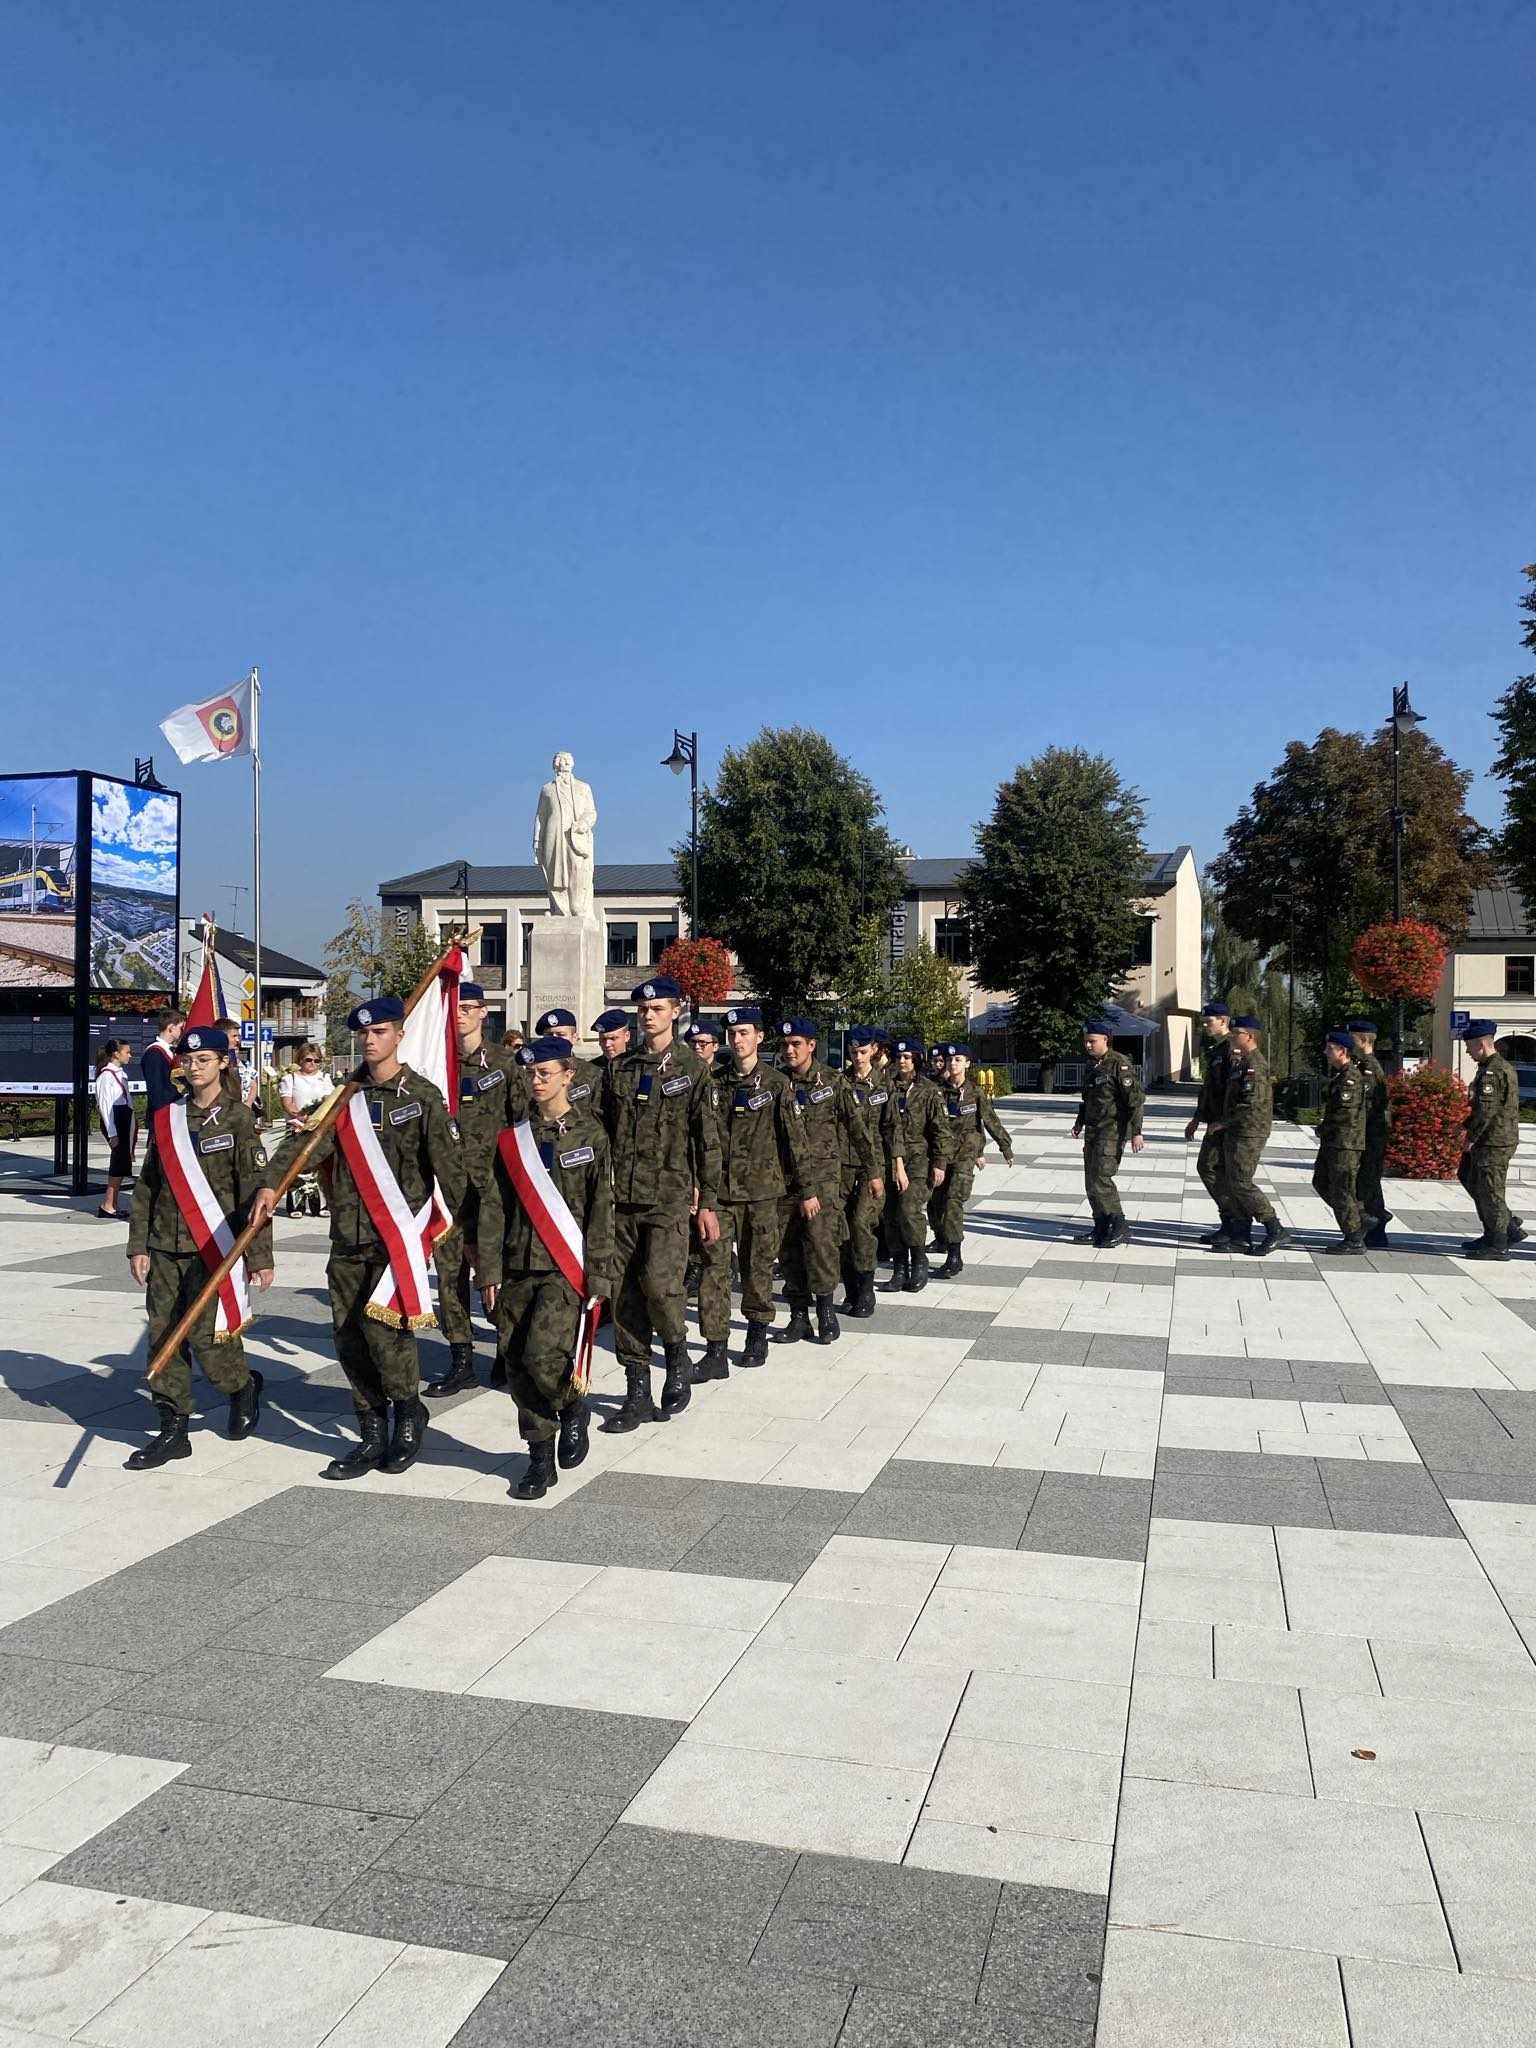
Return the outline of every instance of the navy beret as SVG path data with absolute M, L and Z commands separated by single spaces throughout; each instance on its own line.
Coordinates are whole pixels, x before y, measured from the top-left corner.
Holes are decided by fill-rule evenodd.
M 920 1057 L 924 1049 L 921 1039 L 916 1037 L 899 1037 L 890 1041 L 890 1050 L 896 1054 L 907 1053 Z
M 227 1054 L 230 1048 L 227 1034 L 215 1027 L 201 1027 L 185 1032 L 180 1042 L 180 1050 L 183 1054 L 200 1051 Z
M 609 1009 L 601 1013 L 594 1021 L 592 1028 L 594 1032 L 609 1032 L 630 1027 L 631 1021 L 627 1012 L 617 1009 Z
M 1337 1046 L 1347 1050 L 1353 1050 L 1353 1041 L 1348 1030 L 1335 1030 L 1327 1033 L 1325 1039 L 1326 1044 Z
M 693 1044 L 701 1037 L 706 1037 L 712 1040 L 718 1040 L 719 1032 L 713 1020 L 701 1020 L 690 1024 L 683 1035 L 686 1043 Z
M 1469 1021 L 1460 1034 L 1463 1039 L 1483 1038 L 1496 1038 L 1498 1027 L 1495 1021 L 1490 1019 L 1475 1019 Z
M 355 1032 L 373 1024 L 403 1021 L 405 1014 L 403 1001 L 399 997 L 390 995 L 380 995 L 367 1000 L 352 1011 L 347 1019 L 348 1029 Z
M 460 1001 L 471 1001 L 483 1003 L 485 999 L 485 992 L 483 986 L 475 982 L 461 979 L 458 985 L 458 996 Z
M 1088 1019 L 1083 1026 L 1083 1035 L 1097 1034 L 1112 1038 L 1114 1034 L 1114 1027 L 1110 1020 L 1102 1017 Z
M 1348 1020 L 1344 1028 L 1349 1032 L 1367 1033 L 1375 1035 L 1379 1029 L 1375 1019 L 1363 1018 L 1353 1018 Z
M 763 1013 L 758 1006 L 739 1006 L 726 1010 L 725 1015 L 725 1024 L 729 1027 L 740 1025 L 751 1025 L 761 1029 L 763 1025 Z
M 539 1016 L 534 1027 L 536 1036 L 543 1037 L 554 1031 L 556 1027 L 565 1026 L 574 1029 L 577 1022 L 574 1012 L 566 1008 L 558 1007 L 546 1011 Z
M 519 1050 L 518 1059 L 527 1066 L 544 1061 L 570 1061 L 574 1055 L 573 1048 L 569 1041 L 561 1037 L 545 1034 L 537 1037 Z
M 1234 1027 L 1254 1032 L 1261 1032 L 1263 1028 L 1261 1018 L 1251 1014 L 1238 1015 L 1233 1020 Z
M 1229 1007 L 1225 1002 L 1213 1001 L 1203 1004 L 1201 1014 L 1206 1017 L 1231 1017 L 1231 1012 Z
M 796 1036 L 815 1042 L 819 1036 L 818 1028 L 814 1021 L 801 1015 L 784 1020 L 781 1025 L 781 1035 L 785 1037 Z
M 850 1044 L 857 1046 L 871 1045 L 878 1042 L 881 1035 L 877 1027 L 865 1025 L 854 1025 L 847 1031 L 847 1039 Z
M 967 1058 L 971 1058 L 971 1050 L 967 1042 L 952 1042 L 946 1048 L 947 1054 L 951 1056 L 963 1056 Z
M 643 983 L 631 991 L 630 1001 L 638 1002 L 646 1000 L 663 999 L 682 1000 L 682 990 L 674 977 L 658 975 Z
M 890 1034 L 884 1027 L 874 1026 L 870 1028 L 873 1042 L 878 1045 L 888 1047 L 890 1043 Z

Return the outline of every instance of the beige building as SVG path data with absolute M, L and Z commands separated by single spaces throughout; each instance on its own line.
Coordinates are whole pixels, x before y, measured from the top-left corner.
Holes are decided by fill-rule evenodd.
M 1469 1081 L 1475 1066 L 1454 1032 L 1470 1018 L 1491 1018 L 1497 1025 L 1499 1050 L 1512 1060 L 1525 1064 L 1536 1063 L 1536 924 L 1521 897 L 1511 889 L 1501 886 L 1475 893 L 1466 937 L 1449 953 L 1435 1005 L 1431 1034 L 1432 1058 Z
M 282 1069 L 294 1064 L 299 1046 L 310 1040 L 325 1044 L 325 971 L 263 944 L 262 973 L 263 1022 L 273 1035 L 268 1043 L 268 1062 Z M 220 983 L 231 1016 L 254 1021 L 253 980 L 255 949 L 251 938 L 216 927 L 215 945 Z M 184 918 L 180 925 L 178 981 L 183 1005 L 191 1000 L 203 972 L 203 920 Z

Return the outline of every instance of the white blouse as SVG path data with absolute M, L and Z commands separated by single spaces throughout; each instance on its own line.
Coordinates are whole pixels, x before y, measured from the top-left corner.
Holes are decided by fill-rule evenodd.
M 109 1062 L 95 1078 L 94 1091 L 99 1120 L 103 1134 L 110 1140 L 115 1140 L 116 1135 L 113 1124 L 113 1114 L 119 1103 L 128 1103 L 131 1111 L 131 1102 L 128 1087 L 121 1069 Z

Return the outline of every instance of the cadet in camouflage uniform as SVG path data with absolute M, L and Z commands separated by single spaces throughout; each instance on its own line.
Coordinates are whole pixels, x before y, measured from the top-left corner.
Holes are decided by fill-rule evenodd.
M 1370 1077 L 1357 1062 L 1355 1043 L 1349 1031 L 1328 1032 L 1324 1046 L 1325 1084 L 1317 1158 L 1312 1179 L 1313 1188 L 1331 1207 L 1342 1232 L 1341 1242 L 1324 1247 L 1329 1254 L 1364 1253 L 1360 1206 L 1356 1192 L 1362 1152 L 1365 1144 Z
M 872 1171 L 865 1173 L 861 1152 L 848 1136 L 843 1145 L 841 1188 L 848 1233 L 844 1251 L 845 1296 L 840 1313 L 867 1320 L 875 1312 L 875 1273 L 879 1256 L 878 1238 L 885 1193 L 884 1177 L 891 1095 L 884 1073 L 876 1064 L 877 1034 L 874 1027 L 854 1025 L 846 1037 L 852 1065 L 844 1071 L 856 1114 L 865 1126 L 873 1157 Z
M 713 1075 L 726 1056 L 722 1054 L 718 1032 L 713 1020 L 694 1020 L 682 1034 L 684 1041 Z M 692 1300 L 698 1297 L 705 1267 L 718 1252 L 718 1243 L 705 1247 L 698 1242 L 696 1225 L 690 1228 L 690 1250 L 685 1277 L 685 1297 Z M 696 1384 L 701 1377 L 697 1367 L 692 1375 Z M 711 1372 L 707 1377 L 722 1377 L 727 1375 Z M 727 1264 L 729 1269 L 730 1259 L 728 1251 Z
M 941 1093 L 920 1069 L 924 1057 L 920 1040 L 898 1037 L 892 1043 L 896 1074 L 886 1134 L 887 1162 L 885 1211 L 887 1235 L 893 1251 L 892 1279 L 881 1284 L 881 1291 L 922 1291 L 930 1276 L 926 1255 L 927 1200 L 946 1177 L 949 1153 L 948 1121 Z
M 804 1157 L 803 1199 L 788 1213 L 781 1257 L 790 1316 L 784 1332 L 775 1333 L 774 1342 L 788 1343 L 812 1336 L 808 1309 L 814 1300 L 816 1312 L 815 1341 L 828 1345 L 841 1335 L 833 1303 L 848 1229 L 843 1202 L 844 1157 L 852 1152 L 856 1171 L 867 1181 L 879 1176 L 883 1163 L 849 1087 L 841 1075 L 822 1066 L 816 1058 L 817 1027 L 811 1018 L 789 1018 L 780 1026 L 785 1067 Z
M 1475 1204 L 1483 1235 L 1464 1244 L 1468 1257 L 1480 1260 L 1505 1260 L 1508 1254 L 1511 1219 L 1506 1200 L 1507 1171 L 1519 1144 L 1519 1087 L 1515 1071 L 1496 1049 L 1496 1022 L 1487 1019 L 1470 1021 L 1461 1035 L 1478 1069 L 1471 1086 L 1470 1111 L 1463 1135 L 1463 1153 L 1457 1177 Z
M 543 1163 L 583 1236 L 586 1297 L 579 1296 L 558 1267 L 518 1196 L 499 1143 L 481 1207 L 478 1265 L 487 1305 L 494 1310 L 521 1433 L 530 1450 L 527 1471 L 510 1492 L 520 1500 L 540 1499 L 556 1482 L 557 1434 L 559 1468 L 579 1467 L 588 1453 L 588 1402 L 571 1388 L 585 1301 L 612 1299 L 615 1253 L 609 1150 L 605 1132 L 590 1111 L 571 1107 L 567 1096 L 574 1060 L 568 1040 L 552 1034 L 523 1048 L 532 1100 L 529 1131 Z
M 601 1060 L 595 1062 L 576 1055 L 577 1021 L 573 1012 L 563 1007 L 545 1011 L 535 1023 L 534 1036 L 539 1039 L 556 1036 L 565 1040 L 572 1050 L 569 1095 L 570 1108 L 594 1116 L 598 1115 L 602 1085 L 607 1072 L 606 1062 Z
M 1215 1128 L 1220 1119 L 1233 1049 L 1230 1041 L 1231 1013 L 1227 1003 L 1213 1000 L 1201 1008 L 1205 1027 L 1202 1052 L 1202 1076 L 1196 1110 L 1185 1126 L 1185 1142 L 1191 1142 L 1202 1123 L 1207 1126 L 1197 1158 L 1197 1172 L 1220 1217 L 1218 1229 L 1201 1240 L 1214 1249 L 1227 1250 L 1239 1241 L 1246 1243 L 1247 1228 L 1222 1210 L 1222 1135 Z
M 350 1383 L 362 1438 L 356 1449 L 323 1468 L 322 1477 L 348 1480 L 378 1466 L 392 1474 L 405 1471 L 419 1453 L 429 1413 L 420 1398 L 416 1332 L 367 1312 L 372 1292 L 390 1268 L 388 1253 L 350 1169 L 334 1122 L 321 1136 L 310 1163 L 333 1159 L 327 1275 L 338 1359 Z M 437 1183 L 453 1216 L 462 1210 L 469 1182 L 457 1130 L 436 1087 L 400 1062 L 404 1007 L 398 997 L 375 997 L 352 1012 L 347 1023 L 362 1040 L 361 1092 L 385 1159 L 412 1214 L 419 1213 Z M 287 1136 L 267 1169 L 267 1189 L 257 1202 L 270 1213 L 274 1190 L 289 1162 L 308 1140 L 302 1131 Z M 393 1404 L 393 1434 L 389 1430 L 389 1404 Z
M 1350 1019 L 1345 1027 L 1351 1038 L 1355 1061 L 1365 1078 L 1365 1127 L 1356 1187 L 1359 1205 L 1370 1226 L 1364 1240 L 1367 1249 L 1384 1249 L 1388 1243 L 1386 1225 L 1393 1217 L 1386 1208 L 1382 1184 L 1384 1162 L 1390 1139 L 1391 1120 L 1390 1097 L 1386 1074 L 1375 1052 L 1377 1033 L 1375 1021 L 1367 1018 Z
M 989 1136 L 1001 1152 L 1005 1166 L 1013 1166 L 1012 1143 L 989 1098 L 970 1075 L 970 1051 L 967 1045 L 955 1044 L 948 1047 L 948 1077 L 944 1094 L 946 1113 L 950 1121 L 951 1159 L 949 1170 L 936 1199 L 943 1197 L 935 1231 L 945 1252 L 945 1261 L 934 1277 L 942 1280 L 957 1277 L 963 1270 L 964 1210 L 977 1172 L 984 1169 L 985 1142 Z
M 605 1075 L 632 1049 L 633 1034 L 628 1013 L 617 1009 L 604 1010 L 595 1020 L 591 1028 L 599 1047 L 601 1065 Z
M 1144 1149 L 1142 1125 L 1144 1099 L 1140 1080 L 1130 1059 L 1111 1049 L 1111 1029 L 1107 1022 L 1092 1019 L 1084 1028 L 1083 1043 L 1086 1062 L 1081 1105 L 1072 1130 L 1073 1137 L 1084 1139 L 1084 1185 L 1094 1221 L 1091 1231 L 1075 1239 L 1104 1249 L 1129 1242 L 1130 1237 L 1115 1179 L 1128 1138 L 1133 1152 Z
M 528 1090 L 525 1072 L 517 1054 L 504 1047 L 487 1045 L 483 1036 L 486 1007 L 483 987 L 461 980 L 458 995 L 458 1122 L 468 1183 L 464 1204 L 454 1228 L 435 1240 L 433 1255 L 439 1283 L 439 1312 L 450 1349 L 450 1372 L 443 1378 L 423 1386 L 427 1399 L 447 1397 L 475 1386 L 470 1278 L 478 1229 L 478 1207 L 494 1166 L 495 1149 L 501 1130 L 527 1114 Z M 506 1384 L 506 1367 L 499 1350 L 489 1377 L 492 1385 Z
M 1223 1137 L 1223 1206 L 1235 1224 L 1236 1246 L 1260 1257 L 1292 1241 L 1292 1233 L 1280 1225 L 1271 1203 L 1256 1185 L 1256 1172 L 1273 1123 L 1272 1084 L 1266 1060 L 1257 1045 L 1262 1028 L 1259 1018 L 1248 1014 L 1232 1020 L 1232 1055 L 1219 1124 L 1213 1127 Z M 1256 1221 L 1263 1225 L 1263 1237 L 1257 1245 L 1251 1243 L 1251 1225 Z
M 711 1072 L 711 1089 L 718 1113 L 720 1157 L 717 1242 L 707 1247 L 700 1289 L 700 1325 L 707 1349 L 693 1377 L 699 1381 L 728 1377 L 726 1342 L 729 1327 L 731 1254 L 734 1246 L 741 1274 L 742 1307 L 748 1330 L 740 1364 L 755 1367 L 767 1362 L 768 1330 L 775 1317 L 773 1294 L 774 1263 L 782 1242 L 786 1207 L 809 1192 L 803 1156 L 803 1139 L 786 1076 L 762 1062 L 763 1025 L 761 1009 L 748 1005 L 726 1011 L 729 1059 Z
M 267 1163 L 255 1119 L 241 1103 L 228 1101 L 222 1082 L 229 1060 L 228 1038 L 217 1029 L 194 1027 L 181 1042 L 182 1073 L 190 1091 L 184 1107 L 191 1144 L 219 1208 L 236 1235 L 243 1225 L 248 1205 L 264 1184 Z M 168 1181 L 156 1146 L 148 1150 L 131 1212 L 127 1252 L 134 1282 L 147 1288 L 150 1356 L 201 1290 L 209 1273 Z M 185 1353 L 189 1348 L 204 1373 L 230 1401 L 227 1435 L 238 1440 L 252 1433 L 258 1418 L 262 1376 L 248 1368 L 240 1335 L 216 1340 L 216 1300 L 200 1316 L 187 1340 L 151 1387 L 160 1425 L 158 1435 L 126 1460 L 126 1470 L 146 1470 L 190 1455 L 191 1370 Z M 255 1237 L 244 1259 L 250 1282 L 259 1290 L 271 1285 L 274 1261 L 269 1227 Z
M 633 991 L 643 1043 L 609 1070 L 601 1106 L 612 1153 L 618 1274 L 614 1313 L 617 1355 L 626 1372 L 626 1401 L 603 1425 L 607 1431 L 627 1431 L 658 1418 L 650 1387 L 652 1333 L 661 1337 L 666 1362 L 660 1412 L 665 1418 L 685 1409 L 691 1397 L 691 1374 L 685 1338 L 685 1277 L 691 1211 L 702 1245 L 716 1239 L 720 1147 L 712 1081 L 701 1060 L 675 1036 L 682 992 L 672 977 L 656 976 Z

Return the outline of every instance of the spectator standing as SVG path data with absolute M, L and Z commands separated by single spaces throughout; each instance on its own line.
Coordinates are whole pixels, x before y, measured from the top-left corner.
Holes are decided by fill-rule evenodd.
M 136 1132 L 134 1115 L 125 1072 L 132 1049 L 128 1041 L 117 1038 L 107 1038 L 98 1053 L 95 1070 L 94 1093 L 99 1122 L 110 1149 L 105 1199 L 97 1212 L 99 1217 L 119 1219 L 125 1214 L 117 1207 L 123 1180 L 132 1174 Z

